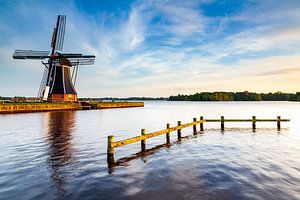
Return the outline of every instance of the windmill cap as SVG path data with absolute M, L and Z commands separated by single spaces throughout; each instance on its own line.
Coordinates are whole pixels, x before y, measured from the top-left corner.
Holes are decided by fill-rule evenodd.
M 71 64 L 70 60 L 64 57 L 60 57 L 59 61 L 60 65 L 64 65 L 71 66 Z

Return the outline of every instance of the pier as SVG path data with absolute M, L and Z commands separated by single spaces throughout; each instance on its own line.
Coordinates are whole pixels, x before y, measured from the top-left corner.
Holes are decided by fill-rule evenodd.
M 120 147 L 134 143 L 141 142 L 141 150 L 142 152 L 146 151 L 146 140 L 155 137 L 162 135 L 166 135 L 166 144 L 170 144 L 170 133 L 177 132 L 177 138 L 180 142 L 182 138 L 181 130 L 185 128 L 192 127 L 194 135 L 198 134 L 197 129 L 197 125 L 200 125 L 200 133 L 203 133 L 204 129 L 204 124 L 211 122 L 220 122 L 220 127 L 221 131 L 225 131 L 225 122 L 248 122 L 252 124 L 253 132 L 256 128 L 256 122 L 272 122 L 276 123 L 277 130 L 281 130 L 281 122 L 289 122 L 291 119 L 283 119 L 279 116 L 275 119 L 257 119 L 256 116 L 253 116 L 252 119 L 227 119 L 223 116 L 220 117 L 220 119 L 205 119 L 202 115 L 197 121 L 197 118 L 193 118 L 193 121 L 189 123 L 183 124 L 179 121 L 177 122 L 177 126 L 171 127 L 169 123 L 166 124 L 166 129 L 154 132 L 148 133 L 147 134 L 146 129 L 141 129 L 141 135 L 134 137 L 118 141 L 115 141 L 114 135 L 108 136 L 107 143 L 107 161 L 109 165 L 114 164 L 114 149 Z

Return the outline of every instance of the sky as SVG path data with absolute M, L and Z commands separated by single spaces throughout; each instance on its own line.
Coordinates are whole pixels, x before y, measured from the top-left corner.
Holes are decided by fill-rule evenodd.
M 79 53 L 96 55 L 95 66 L 80 66 L 76 87 L 79 97 L 120 97 L 141 96 L 164 97 L 180 94 L 190 94 L 198 92 L 213 91 L 290 92 L 300 91 L 300 0 L 294 0 L 243 0 L 198 0 L 159 0 L 139 0 L 135 1 L 119 0 L 93 0 L 87 1 L 73 0 L 46 1 L 32 0 L 0 0 L 0 96 L 36 96 L 38 91 L 43 72 L 43 66 L 39 60 L 12 60 L 14 49 L 50 50 L 52 32 L 59 14 L 67 15 L 67 24 L 63 52 L 68 53 Z

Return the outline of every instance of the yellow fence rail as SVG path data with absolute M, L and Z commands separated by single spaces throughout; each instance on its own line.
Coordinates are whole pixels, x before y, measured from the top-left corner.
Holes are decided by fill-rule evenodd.
M 146 152 L 146 140 L 160 135 L 166 135 L 166 143 L 170 145 L 170 133 L 176 131 L 177 131 L 177 137 L 180 142 L 182 137 L 181 134 L 181 130 L 188 127 L 193 127 L 193 134 L 197 134 L 197 125 L 200 124 L 200 131 L 204 131 L 204 123 L 211 122 L 221 122 L 221 130 L 224 131 L 225 129 L 225 122 L 252 122 L 252 129 L 255 130 L 256 128 L 256 122 L 276 122 L 278 131 L 281 129 L 281 122 L 289 122 L 289 119 L 283 119 L 279 116 L 275 119 L 258 119 L 254 116 L 250 119 L 226 119 L 222 115 L 220 119 L 205 119 L 202 115 L 199 120 L 193 117 L 193 122 L 188 123 L 184 124 L 181 124 L 181 121 L 178 121 L 177 126 L 171 127 L 169 123 L 166 125 L 166 129 L 161 130 L 156 132 L 146 133 L 146 129 L 141 129 L 141 135 L 134 137 L 118 141 L 116 141 L 113 135 L 108 136 L 107 153 L 107 160 L 109 164 L 114 164 L 114 150 L 115 148 L 138 142 L 141 142 L 141 150 Z

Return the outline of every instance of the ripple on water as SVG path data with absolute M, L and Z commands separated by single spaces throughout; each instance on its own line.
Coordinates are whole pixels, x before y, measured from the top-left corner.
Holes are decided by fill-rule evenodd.
M 300 199 L 300 161 L 299 157 L 300 147 L 300 140 L 299 127 L 295 124 L 291 124 L 296 133 L 285 127 L 279 132 L 273 128 L 274 124 L 259 124 L 255 133 L 249 128 L 249 124 L 225 124 L 225 133 L 219 130 L 219 124 L 206 124 L 204 133 L 193 137 L 190 129 L 183 131 L 183 135 L 191 135 L 180 142 L 176 142 L 177 133 L 171 134 L 173 145 L 156 148 L 154 147 L 165 142 L 165 136 L 158 137 L 147 141 L 147 148 L 153 148 L 153 152 L 146 154 L 133 155 L 140 150 L 140 143 L 116 149 L 116 159 L 127 156 L 128 160 L 112 168 L 107 168 L 106 157 L 106 148 L 107 136 L 113 133 L 117 140 L 135 136 L 140 134 L 140 128 L 145 128 L 150 131 L 161 129 L 168 122 L 175 124 L 174 119 L 186 122 L 191 121 L 192 117 L 199 116 L 199 112 L 205 116 L 216 116 L 216 106 L 219 113 L 224 113 L 243 118 L 255 114 L 268 117 L 265 113 L 280 115 L 297 116 L 300 105 L 294 104 L 292 108 L 288 103 L 273 104 L 229 103 L 224 104 L 220 103 L 153 102 L 144 108 L 97 111 L 38 113 L 30 114 L 1 116 L 0 137 L 0 199 L 68 199 L 223 199 Z

